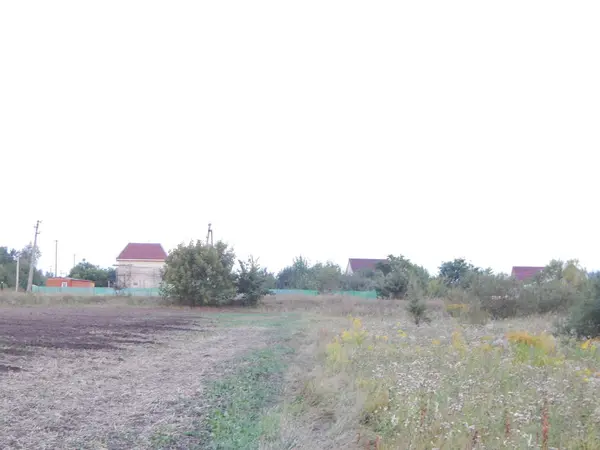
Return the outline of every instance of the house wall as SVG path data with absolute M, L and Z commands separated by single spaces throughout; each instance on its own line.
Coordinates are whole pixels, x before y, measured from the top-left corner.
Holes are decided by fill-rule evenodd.
M 91 288 L 95 287 L 95 283 L 93 281 L 85 280 L 75 280 L 67 278 L 50 278 L 46 280 L 46 287 L 62 287 L 63 282 L 67 282 L 67 287 L 76 287 Z
M 91 281 L 83 280 L 70 280 L 69 288 L 70 287 L 93 288 L 95 287 L 95 283 Z
M 164 261 L 140 260 L 118 260 L 116 269 L 117 277 L 117 281 L 121 287 L 136 288 L 156 288 L 160 286 L 161 278 L 161 270 L 164 265 Z
M 348 262 L 347 265 L 346 271 L 346 275 L 352 275 L 353 273 L 352 268 L 350 264 L 350 262 Z

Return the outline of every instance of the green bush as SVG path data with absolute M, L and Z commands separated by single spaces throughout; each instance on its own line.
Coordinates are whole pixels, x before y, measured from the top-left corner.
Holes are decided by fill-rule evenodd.
M 393 271 L 382 277 L 379 278 L 376 290 L 378 298 L 387 299 L 399 299 L 404 298 L 408 288 L 409 276 L 405 271 Z
M 596 295 L 584 300 L 580 303 L 574 306 L 571 310 L 568 318 L 562 326 L 562 331 L 575 335 L 582 338 L 594 338 L 600 336 L 600 295 Z
M 483 311 L 487 312 L 492 318 L 497 319 L 512 317 L 517 315 L 519 308 L 519 304 L 520 284 L 515 280 L 506 276 L 482 273 L 472 276 L 469 289 L 470 295 L 479 301 L 471 305 L 477 306 Z
M 245 306 L 255 306 L 258 302 L 261 299 L 270 292 L 266 287 L 269 275 L 266 269 L 261 269 L 257 262 L 253 258 L 249 258 L 247 262 L 239 260 L 240 270 L 236 277 L 236 285 L 238 294 L 241 296 L 242 304 Z
M 220 305 L 230 302 L 234 298 L 236 290 L 233 269 L 235 258 L 234 252 L 224 243 L 220 241 L 214 245 L 207 245 L 200 241 L 191 242 L 187 245 L 181 244 L 168 255 L 163 273 L 163 282 L 161 286 L 162 295 L 176 304 L 190 306 Z
M 407 306 L 407 310 L 412 317 L 416 325 L 419 326 L 423 322 L 429 322 L 430 318 L 426 314 L 427 308 L 423 298 L 423 292 L 418 281 L 414 278 L 410 278 L 406 295 L 409 302 Z
M 591 338 L 600 337 L 600 273 L 592 273 L 587 279 L 582 294 L 583 298 L 570 308 L 568 317 L 561 323 L 559 323 L 559 332 L 573 334 L 581 338 Z
M 588 289 L 585 285 L 581 285 L 577 286 L 567 283 L 562 280 L 554 280 L 545 282 L 536 283 L 523 287 L 519 299 L 519 312 L 524 315 L 533 314 L 537 313 L 542 314 L 554 312 L 565 312 L 586 298 Z

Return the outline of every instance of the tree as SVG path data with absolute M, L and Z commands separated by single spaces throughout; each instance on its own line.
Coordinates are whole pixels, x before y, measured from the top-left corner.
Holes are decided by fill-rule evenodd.
M 19 258 L 19 289 L 26 289 L 30 262 L 30 257 L 32 249 L 32 245 L 26 245 L 20 252 L 15 249 L 8 249 L 8 247 L 0 247 L 0 281 L 5 283 L 5 287 L 14 289 L 16 280 L 16 274 L 17 258 Z M 35 269 L 33 276 L 33 284 L 38 286 L 44 284 L 46 278 L 41 270 Z M 38 248 L 36 254 L 36 261 L 42 255 Z
M 324 264 L 318 263 L 313 266 L 312 270 L 316 279 L 317 290 L 321 293 L 336 291 L 340 289 L 341 283 L 341 268 L 337 265 L 331 262 Z
M 163 296 L 173 299 L 176 303 L 189 306 L 220 305 L 231 301 L 235 295 L 236 290 L 233 269 L 235 258 L 234 252 L 224 243 L 220 241 L 211 246 L 199 241 L 181 244 L 168 255 L 163 273 L 163 282 L 161 288 Z
M 236 282 L 237 292 L 241 297 L 243 306 L 255 306 L 258 302 L 261 299 L 271 291 L 266 287 L 269 274 L 266 269 L 262 269 L 254 259 L 250 257 L 247 262 L 239 260 L 240 270 L 236 277 Z
M 389 255 L 386 261 L 380 263 L 376 266 L 379 273 L 376 290 L 379 298 L 392 298 L 399 299 L 404 297 L 409 287 L 409 280 L 411 280 L 419 286 L 419 289 L 424 290 L 429 282 L 429 274 L 426 269 L 413 263 L 408 259 L 401 255 L 399 256 Z
M 306 258 L 301 256 L 294 258 L 292 265 L 284 268 L 277 274 L 277 289 L 291 289 L 314 290 L 318 289 L 315 272 Z
M 588 277 L 586 272 L 580 265 L 578 260 L 574 259 L 565 262 L 558 260 L 552 260 L 541 272 L 536 275 L 534 279 L 537 283 L 558 282 L 558 281 L 577 287 L 581 286 L 586 282 Z
M 111 284 L 114 284 L 116 280 L 116 273 L 114 268 L 102 268 L 89 262 L 84 259 L 84 260 L 79 263 L 71 269 L 68 276 L 74 278 L 89 280 L 95 282 L 95 287 L 107 287 Z
M 468 262 L 463 258 L 458 258 L 451 261 L 443 262 L 439 268 L 439 276 L 448 287 L 457 286 L 468 287 L 471 276 L 482 272 L 481 269 Z
M 426 315 L 427 307 L 423 299 L 423 291 L 419 281 L 414 278 L 410 278 L 407 293 L 406 295 L 409 301 L 407 306 L 407 310 L 412 317 L 416 325 L 419 326 L 423 322 L 429 322 L 431 319 Z

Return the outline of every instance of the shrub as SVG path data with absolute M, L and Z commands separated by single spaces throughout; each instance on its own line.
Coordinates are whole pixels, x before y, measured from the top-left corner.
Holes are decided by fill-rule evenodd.
M 261 299 L 270 292 L 266 287 L 269 273 L 265 269 L 261 269 L 257 262 L 253 258 L 249 258 L 247 262 L 239 260 L 240 270 L 236 277 L 237 294 L 241 295 L 242 304 L 245 306 L 255 306 L 258 302 Z
M 477 274 L 472 277 L 469 290 L 470 294 L 478 300 L 480 309 L 490 314 L 492 318 L 497 319 L 513 317 L 517 315 L 520 286 L 517 281 L 503 275 L 483 274 Z
M 181 244 L 168 255 L 163 273 L 163 282 L 161 286 L 162 295 L 177 304 L 190 306 L 219 305 L 226 303 L 232 300 L 235 294 L 235 290 L 233 269 L 235 256 L 232 250 L 224 243 L 220 241 L 213 246 L 204 244 L 200 240 L 187 245 Z
M 425 303 L 423 300 L 423 296 L 422 291 L 417 281 L 414 278 L 410 279 L 407 294 L 408 301 L 407 310 L 412 317 L 416 325 L 419 326 L 423 322 L 429 322 L 430 320 L 426 313 L 427 308 Z
M 393 271 L 380 278 L 376 288 L 377 296 L 378 298 L 389 299 L 399 299 L 404 297 L 408 288 L 409 278 L 408 274 L 403 271 Z
M 600 336 L 600 296 L 596 291 L 594 294 L 573 307 L 566 321 L 562 326 L 561 331 L 567 332 L 583 338 L 594 338 Z
M 532 314 L 536 313 L 543 314 L 553 312 L 565 312 L 575 305 L 581 302 L 587 296 L 586 292 L 587 290 L 584 285 L 578 286 L 559 280 L 553 280 L 540 283 L 537 283 L 526 286 L 521 290 L 519 301 L 519 310 L 521 314 Z

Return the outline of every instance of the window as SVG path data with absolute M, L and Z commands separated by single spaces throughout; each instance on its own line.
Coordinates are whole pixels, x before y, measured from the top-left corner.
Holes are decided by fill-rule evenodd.
M 68 282 L 64 281 L 61 282 L 61 287 L 68 287 Z

